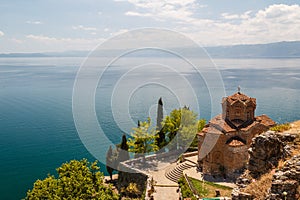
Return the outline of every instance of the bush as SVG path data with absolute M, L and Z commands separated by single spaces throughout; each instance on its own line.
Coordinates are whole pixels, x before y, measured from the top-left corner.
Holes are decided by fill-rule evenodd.
M 272 131 L 279 132 L 281 132 L 286 131 L 290 129 L 291 127 L 289 123 L 284 123 L 286 124 L 279 124 L 269 129 Z
M 179 186 L 181 190 L 182 196 L 184 198 L 191 198 L 192 200 L 196 200 L 196 199 L 193 195 L 193 193 L 190 189 L 184 177 L 182 176 L 178 181 Z
M 97 166 L 97 162 L 91 163 L 84 159 L 80 161 L 72 160 L 68 163 L 64 163 L 61 167 L 57 168 L 58 177 L 48 175 L 48 177 L 43 180 L 37 180 L 34 184 L 33 189 L 28 191 L 25 200 L 52 199 L 56 200 L 63 199 L 107 199 L 111 200 L 120 198 L 113 191 L 110 185 L 104 185 L 103 181 L 104 177 L 102 173 L 98 171 L 99 167 Z

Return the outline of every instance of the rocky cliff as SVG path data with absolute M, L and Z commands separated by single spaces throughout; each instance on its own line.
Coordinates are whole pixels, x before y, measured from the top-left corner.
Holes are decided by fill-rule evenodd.
M 273 131 L 268 131 L 253 138 L 252 143 L 249 149 L 249 160 L 247 170 L 242 176 L 237 179 L 237 183 L 238 187 L 233 190 L 232 197 L 233 200 L 244 200 L 259 199 L 278 200 L 282 199 L 287 200 L 295 200 L 300 199 L 300 189 L 299 185 L 300 181 L 300 121 L 291 124 L 292 128 L 289 130 L 282 133 L 277 133 Z

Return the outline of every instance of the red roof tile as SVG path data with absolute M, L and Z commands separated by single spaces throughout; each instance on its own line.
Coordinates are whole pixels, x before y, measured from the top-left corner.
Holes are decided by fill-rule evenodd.
M 244 143 L 238 140 L 232 140 L 228 145 L 232 147 L 237 147 L 246 145 Z

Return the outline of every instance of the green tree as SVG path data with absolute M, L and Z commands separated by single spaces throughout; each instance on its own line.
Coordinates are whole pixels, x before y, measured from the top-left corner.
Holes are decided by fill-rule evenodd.
M 198 119 L 197 127 L 197 131 L 198 133 L 202 131 L 202 130 L 206 124 L 206 120 L 204 119 L 200 119 L 199 121 Z M 193 152 L 198 146 L 198 140 L 197 135 L 196 135 L 193 140 L 193 141 L 190 146 L 192 148 L 190 148 Z
M 179 129 L 181 122 L 181 110 L 173 109 L 175 110 L 171 111 L 170 115 L 165 117 L 165 118 L 163 122 L 163 130 L 167 135 L 169 143 L 175 137 L 177 132 Z
M 153 128 L 151 128 L 151 122 L 149 117 L 148 120 L 144 122 L 140 122 L 140 126 L 135 128 L 133 128 L 133 132 L 131 134 L 131 138 L 129 138 L 128 143 L 129 147 L 129 151 L 135 153 L 135 157 L 139 156 L 139 154 L 144 154 L 156 151 L 158 150 L 158 147 L 155 141 L 156 139 L 156 130 Z
M 128 151 L 129 147 L 127 143 L 127 139 L 125 134 L 123 134 L 122 138 L 122 142 L 120 143 L 119 148 L 120 148 L 118 152 L 118 162 L 122 162 L 128 160 L 129 160 L 129 153 Z
M 201 132 L 203 128 L 204 128 L 206 124 L 206 120 L 205 119 L 201 119 L 199 120 L 198 121 L 198 126 L 197 131 L 200 132 Z
M 178 145 L 180 146 L 184 146 L 188 145 L 188 143 L 192 142 L 193 138 L 196 136 L 197 130 L 197 114 L 192 111 L 187 107 L 184 107 L 180 109 L 175 109 L 171 111 L 170 115 L 165 118 L 163 122 L 163 130 L 165 133 L 168 139 L 170 150 L 173 150 L 177 148 L 177 141 L 174 140 L 175 136 L 179 133 L 178 139 L 182 143 Z
M 162 149 L 166 144 L 165 132 L 164 132 L 162 128 L 163 116 L 163 104 L 162 99 L 161 97 L 158 101 L 157 114 L 157 121 L 156 128 L 157 132 L 156 143 L 158 145 L 159 149 Z
M 77 200 L 82 199 L 108 199 L 106 200 L 114 199 L 118 200 L 118 196 L 114 193 L 110 185 L 104 185 L 103 181 L 104 175 L 99 171 L 99 167 L 97 166 L 97 162 L 90 163 L 85 159 L 80 161 L 76 160 L 71 160 L 70 162 L 62 164 L 62 167 L 57 168 L 58 178 L 50 175 L 43 180 L 37 180 L 34 184 L 33 189 L 27 192 L 26 200 L 33 200 L 50 199 L 57 200 L 64 199 L 68 200 L 73 199 Z

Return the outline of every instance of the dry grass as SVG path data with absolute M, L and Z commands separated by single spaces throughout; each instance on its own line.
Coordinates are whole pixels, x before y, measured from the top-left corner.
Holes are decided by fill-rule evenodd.
M 300 155 L 300 143 L 298 143 L 297 147 L 292 150 L 292 156 L 299 155 Z
M 241 191 L 254 195 L 256 200 L 264 200 L 266 197 L 270 188 L 271 187 L 273 174 L 275 173 L 275 169 L 272 170 L 272 171 L 261 176 L 258 180 L 254 181 L 250 184 L 244 189 Z M 293 145 L 292 156 L 300 154 L 300 121 L 296 121 L 291 124 L 288 124 L 278 125 L 270 129 L 274 129 L 274 131 L 281 132 L 289 130 L 291 132 L 299 134 L 296 140 Z M 278 164 L 277 169 L 281 169 L 284 166 L 285 162 L 284 160 L 280 160 Z M 251 176 L 246 174 L 247 178 L 251 180 Z M 299 191 L 300 191 L 300 186 L 298 187 Z
M 255 199 L 259 200 L 263 200 L 267 198 L 266 197 L 268 193 L 269 188 L 271 187 L 273 174 L 274 174 L 274 169 L 272 172 L 262 175 L 258 180 L 254 181 L 250 184 L 244 189 L 242 191 L 253 195 L 254 197 L 255 195 Z
M 298 135 L 294 143 L 293 147 L 294 147 L 292 151 L 292 156 L 297 155 L 299 155 L 300 153 L 300 121 L 295 121 L 297 122 L 293 122 L 291 125 L 290 133 L 291 132 L 296 133 Z

